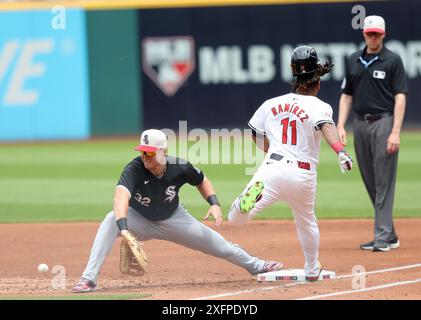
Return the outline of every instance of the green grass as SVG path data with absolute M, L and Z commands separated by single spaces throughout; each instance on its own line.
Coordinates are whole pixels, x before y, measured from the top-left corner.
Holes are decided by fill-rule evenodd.
M 92 221 L 101 219 L 111 210 L 114 187 L 125 164 L 137 155 L 132 149 L 137 142 L 137 138 L 124 140 L 54 143 L 22 144 L 0 144 L 0 222 Z M 356 164 L 352 173 L 340 174 L 336 156 L 325 143 L 322 142 L 321 159 L 318 171 L 317 201 L 316 208 L 318 218 L 355 218 L 372 217 L 373 212 Z M 395 202 L 395 217 L 421 217 L 421 212 L 421 141 L 421 132 L 406 132 L 402 134 Z M 222 204 L 225 216 L 234 198 L 242 191 L 251 176 L 245 175 L 246 164 L 218 165 L 198 165 L 212 181 Z M 195 217 L 200 218 L 204 216 L 208 206 L 194 187 L 187 185 L 182 188 L 180 196 L 181 200 Z M 258 215 L 261 219 L 293 218 L 290 210 L 286 205 L 276 204 Z M 189 149 L 190 155 L 198 155 L 209 147 L 205 144 L 201 150 L 200 145 L 192 143 L 194 147 Z M 238 150 L 224 150 L 223 155 L 232 157 L 239 154 Z M 351 136 L 348 151 L 355 159 Z M 174 154 L 174 145 L 169 154 Z
M 26 296 L 4 297 L 0 297 L 0 300 L 120 300 L 139 299 L 143 299 L 147 298 L 151 296 L 151 294 L 139 294 L 134 293 L 130 294 L 83 294 L 60 296 Z

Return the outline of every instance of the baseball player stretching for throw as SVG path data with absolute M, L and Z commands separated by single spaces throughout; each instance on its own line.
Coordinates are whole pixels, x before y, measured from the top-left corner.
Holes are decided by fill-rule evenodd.
M 193 218 L 179 201 L 178 193 L 181 186 L 187 183 L 195 186 L 211 206 L 204 219 L 212 215 L 216 220 L 216 227 L 220 226 L 222 219 L 220 206 L 211 183 L 204 175 L 202 171 L 194 167 L 188 162 L 182 159 L 167 156 L 167 137 L 161 130 L 150 129 L 143 132 L 141 136 L 140 144 L 135 150 L 141 151 L 141 156 L 137 157 L 126 166 L 116 187 L 114 199 L 114 210 L 107 215 L 101 224 L 94 241 L 87 266 L 80 280 L 73 288 L 72 292 L 77 293 L 96 291 L 97 276 L 106 257 L 112 248 L 116 239 L 120 235 L 124 238 L 131 233 L 142 241 L 153 239 L 167 240 L 210 255 L 224 259 L 245 269 L 251 274 L 280 270 L 283 265 L 278 262 L 262 260 L 250 255 L 238 245 L 226 241 L 220 234 Z
M 344 172 L 352 169 L 352 160 L 347 154 L 340 141 L 336 127 L 332 119 L 332 107 L 316 97 L 320 89 L 320 78 L 334 67 L 329 62 L 322 65 L 318 64 L 317 54 L 313 47 L 301 46 L 294 49 L 291 61 L 291 67 L 294 78 L 292 84 L 294 92 L 265 101 L 255 113 L 249 122 L 249 126 L 253 129 L 253 139 L 267 154 L 262 164 L 243 192 L 234 202 L 227 217 L 233 224 L 242 225 L 266 207 L 278 201 L 286 202 L 292 209 L 299 239 L 303 249 L 305 258 L 305 264 L 304 269 L 307 281 L 314 281 L 318 280 L 322 267 L 318 259 L 319 237 L 319 231 L 314 209 L 317 178 L 316 167 L 319 161 L 320 143 L 322 135 L 337 154 L 341 170 Z M 264 144 L 259 143 L 263 140 Z

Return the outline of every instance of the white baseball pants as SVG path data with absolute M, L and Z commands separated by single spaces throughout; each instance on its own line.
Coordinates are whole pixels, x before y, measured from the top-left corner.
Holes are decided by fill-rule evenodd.
M 305 261 L 304 268 L 306 275 L 312 276 L 318 273 L 317 261 L 320 237 L 318 225 L 314 210 L 317 179 L 317 173 L 314 168 L 312 171 L 298 168 L 296 161 L 290 161 L 288 164 L 286 159 L 279 161 L 272 160 L 267 158 L 247 185 L 242 194 L 256 181 L 262 181 L 264 184 L 264 189 L 261 200 L 257 202 L 255 207 L 248 213 L 241 213 L 239 209 L 239 200 L 241 195 L 236 199 L 232 205 L 227 219 L 234 225 L 242 225 L 255 216 L 266 207 L 278 201 L 287 203 L 293 212 L 297 233 L 304 253 Z

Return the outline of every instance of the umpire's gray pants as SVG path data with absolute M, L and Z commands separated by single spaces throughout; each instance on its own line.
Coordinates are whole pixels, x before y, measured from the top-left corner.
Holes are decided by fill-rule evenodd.
M 152 221 L 148 220 L 142 216 L 133 209 L 129 207 L 128 216 L 128 225 L 129 231 L 135 235 L 142 241 L 153 239 L 165 240 L 173 242 L 195 250 L 199 250 L 206 254 L 224 259 L 247 270 L 251 274 L 257 274 L 263 271 L 265 261 L 250 255 L 243 249 L 237 245 L 226 241 L 219 233 L 208 227 L 191 216 L 184 207 L 180 204 L 172 216 L 166 220 L 158 221 Z M 97 283 L 97 278 L 104 260 L 111 250 L 119 234 L 119 230 L 116 224 L 114 213 L 112 210 L 104 219 L 99 228 L 92 247 L 88 263 L 82 277 Z
M 375 211 L 374 238 L 377 241 L 389 241 L 396 237 L 393 221 L 393 207 L 396 177 L 397 172 L 398 152 L 391 155 L 387 153 L 387 139 L 391 132 L 393 124 L 393 116 L 383 118 L 371 123 L 366 122 L 355 118 L 353 124 L 355 150 L 358 163 L 363 180 Z

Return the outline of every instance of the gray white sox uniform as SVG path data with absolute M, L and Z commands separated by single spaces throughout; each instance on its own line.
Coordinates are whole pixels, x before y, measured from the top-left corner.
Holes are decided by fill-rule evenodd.
M 268 151 L 262 164 L 245 189 L 243 195 L 255 181 L 263 181 L 264 189 L 261 199 L 249 213 L 241 213 L 239 207 L 239 197 L 235 200 L 229 212 L 228 218 L 233 224 L 242 225 L 268 206 L 278 201 L 286 202 L 292 210 L 299 239 L 303 249 L 305 258 L 305 272 L 307 276 L 318 275 L 318 264 L 319 232 L 315 211 L 315 198 L 317 179 L 316 167 L 319 161 L 320 143 L 323 136 L 320 130 L 320 125 L 326 123 L 333 123 L 331 106 L 314 96 L 291 93 L 265 101 L 259 108 L 249 122 L 249 126 L 256 132 L 266 136 L 270 143 Z
M 179 203 L 178 190 L 186 183 L 196 186 L 202 183 L 204 176 L 202 171 L 194 167 L 187 161 L 179 158 L 167 157 L 166 171 L 162 177 L 157 177 L 146 169 L 140 157 L 137 157 L 125 167 L 116 188 L 122 188 L 128 192 L 130 196 L 128 215 L 128 230 L 142 241 L 153 239 L 167 240 L 210 255 L 224 259 L 247 270 L 251 274 L 265 272 L 268 267 L 267 262 L 250 255 L 238 245 L 228 242 L 217 232 L 192 217 L 183 205 Z M 102 222 L 95 238 L 87 266 L 81 279 L 89 280 L 96 285 L 98 274 L 106 257 L 111 250 L 120 232 L 115 220 L 114 211 L 111 211 Z

